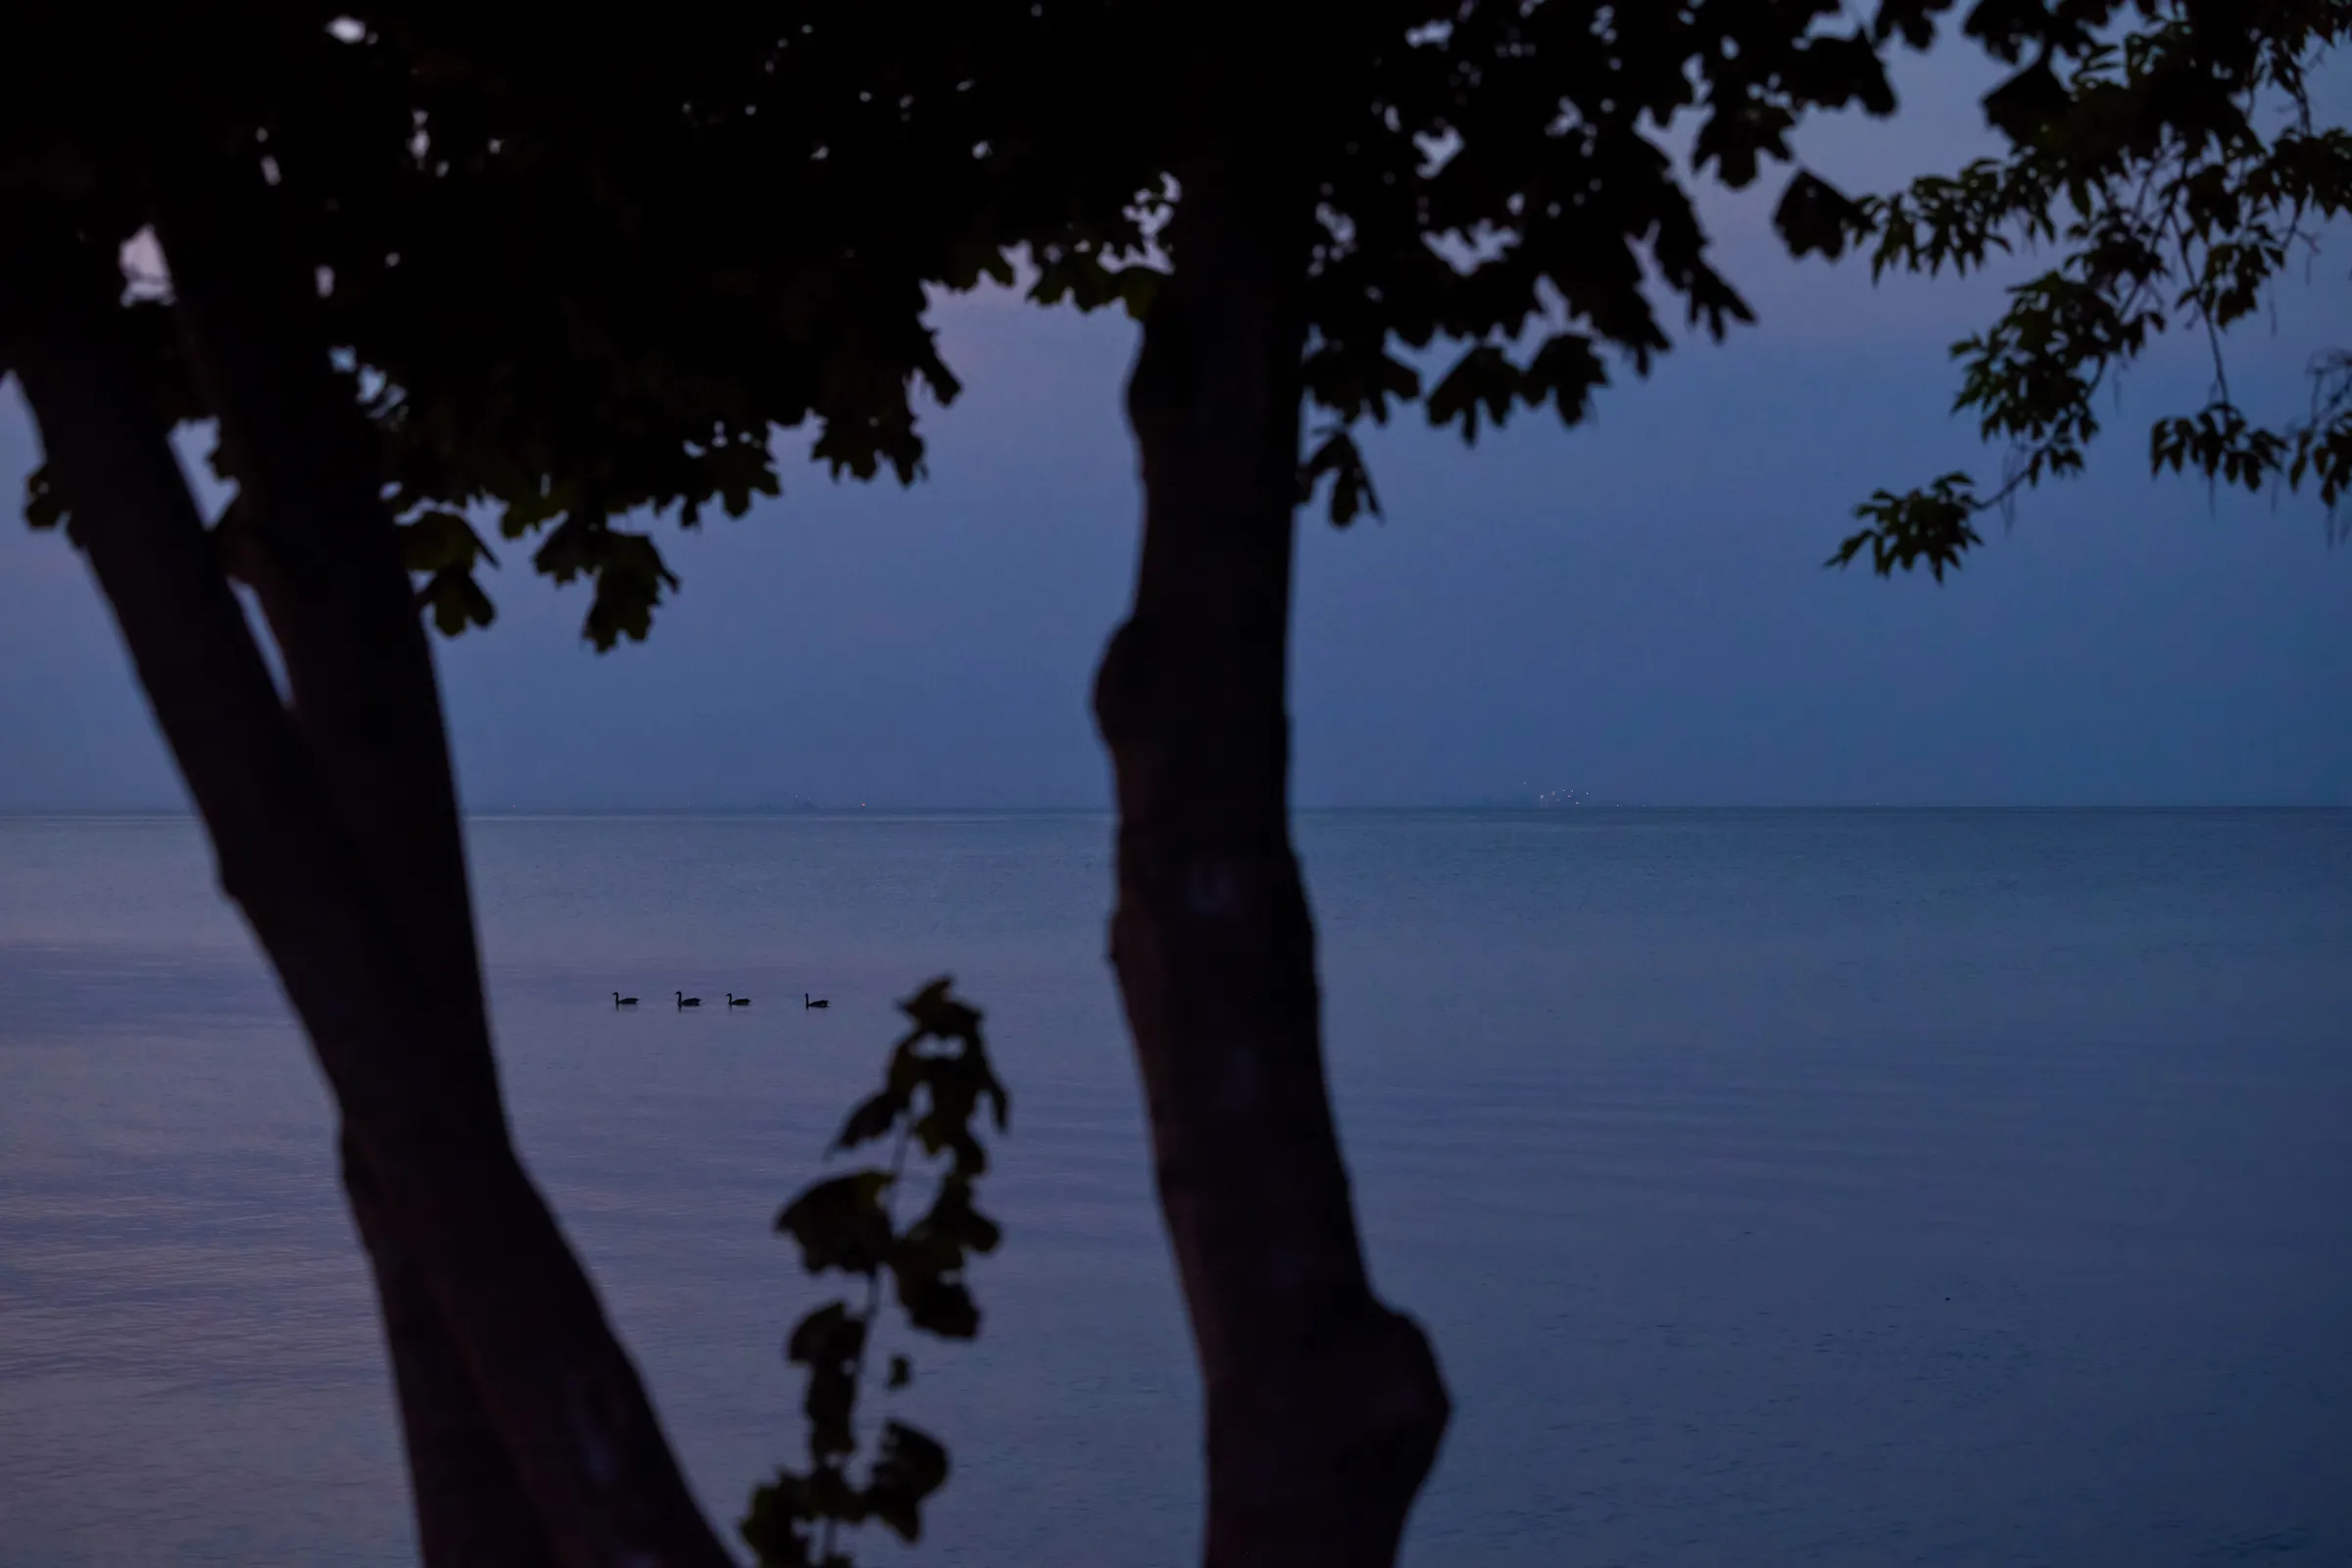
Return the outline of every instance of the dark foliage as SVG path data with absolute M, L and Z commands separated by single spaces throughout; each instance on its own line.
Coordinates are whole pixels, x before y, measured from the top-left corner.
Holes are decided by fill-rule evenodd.
M 1954 409 L 1976 413 L 1983 435 L 2010 447 L 2004 481 L 1986 494 L 1963 471 L 1902 495 L 1881 490 L 1855 511 L 1867 525 L 1843 541 L 1831 563 L 1841 566 L 1866 553 L 1880 574 L 1923 564 L 1939 578 L 1980 539 L 1970 519 L 2046 478 L 2078 473 L 2100 427 L 2094 397 L 2173 325 L 2203 333 L 2212 347 L 2213 380 L 2203 408 L 2154 420 L 2148 450 L 2153 470 L 2195 471 L 2218 485 L 2314 487 L 2333 525 L 2352 474 L 2352 362 L 2340 348 L 2314 355 L 2309 413 L 2282 424 L 2255 421 L 2232 397 L 2222 336 L 2257 311 L 2294 263 L 2313 254 L 2316 228 L 2352 208 L 2352 132 L 2314 121 L 2309 86 L 2311 68 L 2352 30 L 2347 0 L 2237 0 L 2237 4 L 2101 0 L 2058 7 L 1980 5 L 1969 28 L 2018 72 L 1984 100 L 1987 119 L 2010 142 L 2009 153 L 1862 204 L 1853 227 L 1875 242 L 1874 275 L 1888 270 L 1965 272 L 2024 247 L 2056 251 L 2053 265 L 2011 289 L 2009 306 L 1990 327 L 1952 346 L 1963 376 Z
M 978 0 L 954 8 L 834 0 L 671 6 L 651 30 L 626 12 L 435 3 L 243 4 L 153 7 L 143 29 L 64 7 L 22 8 L 1 40 L 25 78 L 7 102 L 1 184 L 64 205 L 110 249 L 144 226 L 142 191 L 202 158 L 262 162 L 311 240 L 328 320 L 381 442 L 385 489 L 406 524 L 422 601 L 445 633 L 488 623 L 481 519 L 555 579 L 594 585 L 585 630 L 599 647 L 641 635 L 675 580 L 652 537 L 621 519 L 667 512 L 687 525 L 779 491 L 776 432 L 802 428 L 836 475 L 920 474 L 919 402 L 959 392 L 924 319 L 926 290 L 1023 280 L 1035 301 L 1147 310 L 1167 260 L 1159 245 L 1192 127 L 1182 9 L 1091 0 Z M 1379 505 L 1350 430 L 1411 402 L 1469 440 L 1528 408 L 1582 421 L 1616 360 L 1642 374 L 1672 343 L 1659 293 L 1714 337 L 1750 313 L 1713 264 L 1686 183 L 1700 176 L 1742 187 L 1789 157 L 1788 133 L 1809 111 L 1894 109 L 1882 56 L 1893 39 L 1924 46 L 1946 0 L 1891 0 L 1860 25 L 1834 0 L 1721 0 L 1634 8 L 1589 1 L 1380 0 L 1293 10 L 1265 23 L 1265 48 L 1314 60 L 1298 104 L 1313 222 L 1305 394 L 1330 421 L 1300 474 L 1342 524 Z M 1834 253 L 1857 224 L 1855 203 L 1798 170 L 1779 207 L 1791 249 Z M 178 419 L 201 412 L 163 328 L 149 334 Z M 1692 167 L 1679 170 L 1662 133 L 1683 114 L 1697 119 Z M 1414 361 L 1440 342 L 1457 349 L 1430 387 Z M 36 514 L 60 516 L 60 498 L 38 490 Z
M 838 1298 L 806 1314 L 786 1341 L 786 1360 L 806 1370 L 810 1465 L 758 1488 L 740 1531 L 762 1564 L 844 1568 L 851 1560 L 837 1541 L 840 1528 L 874 1521 L 910 1543 L 921 1538 L 921 1504 L 949 1479 L 949 1453 L 934 1438 L 894 1419 L 883 1424 L 862 1485 L 851 1479 L 850 1466 L 859 1447 L 856 1419 L 887 1277 L 909 1327 L 946 1339 L 971 1339 L 981 1319 L 962 1274 L 971 1256 L 993 1251 L 1003 1237 L 1000 1228 L 974 1205 L 975 1185 L 988 1163 L 973 1121 L 984 1105 L 997 1132 L 1005 1129 L 1009 1102 L 986 1055 L 979 1012 L 954 998 L 943 976 L 901 1004 L 913 1026 L 894 1049 L 882 1089 L 852 1111 L 832 1149 L 837 1152 L 887 1140 L 892 1162 L 815 1183 L 781 1210 L 775 1228 L 795 1240 L 809 1273 L 840 1272 L 866 1282 L 861 1304 Z M 942 1161 L 927 1210 L 902 1229 L 896 1221 L 896 1203 L 907 1182 L 909 1150 Z M 886 1388 L 902 1388 L 912 1378 L 908 1357 L 894 1353 L 887 1366 Z

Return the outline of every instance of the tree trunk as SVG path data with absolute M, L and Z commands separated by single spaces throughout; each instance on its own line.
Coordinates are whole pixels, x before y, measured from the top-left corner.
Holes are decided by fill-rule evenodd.
M 110 264 L 55 255 L 11 276 L 5 337 L 76 530 L 216 849 L 222 887 L 245 912 L 304 1024 L 344 1116 L 347 1172 L 384 1298 L 408 1437 L 452 1446 L 412 1458 L 425 1542 L 469 1542 L 467 1560 L 484 1560 L 528 1537 L 562 1564 L 727 1562 L 691 1498 L 634 1372 L 509 1140 L 483 1018 L 458 824 L 430 662 L 388 523 L 335 412 L 350 405 L 304 322 L 308 297 L 281 284 L 288 268 L 274 228 L 232 191 L 236 212 L 175 207 L 167 235 L 181 316 L 265 547 L 261 590 L 285 658 L 296 713 L 281 703 L 220 566 L 115 315 Z M 530 1528 L 516 1525 L 517 1482 Z M 495 1432 L 501 1463 L 479 1446 Z
M 344 1185 L 377 1290 L 411 1476 L 420 1556 L 425 1568 L 538 1568 L 551 1562 L 545 1539 L 497 1432 L 492 1428 L 419 1267 L 389 1223 L 361 1152 L 347 1136 L 340 1141 Z
M 283 323 L 269 322 L 269 291 L 309 286 L 282 244 L 273 245 L 266 196 L 189 175 L 173 183 L 168 220 L 181 290 L 190 353 L 209 406 L 249 411 L 220 422 L 221 443 L 239 482 L 234 569 L 254 588 L 287 670 L 291 712 L 339 817 L 373 827 L 355 839 L 373 880 L 407 906 L 438 1039 L 466 1044 L 456 1067 L 488 1073 L 491 1061 L 457 805 L 439 702 L 392 534 L 378 514 L 357 415 L 334 420 L 329 403 L 284 408 L 286 368 L 314 398 L 333 397 L 323 374 L 261 363 L 288 351 Z M 414 1250 L 403 1243 L 362 1151 L 348 1135 L 339 1140 L 345 1191 L 375 1280 L 410 1467 L 421 1556 L 429 1568 L 546 1563 L 546 1538 L 471 1382 Z M 228 259 L 240 239 L 252 276 L 237 277 Z M 495 1079 L 473 1086 L 496 1099 Z
M 1185 172 L 1169 244 L 1174 270 L 1148 318 L 1128 395 L 1145 491 L 1144 537 L 1132 613 L 1110 641 L 1098 678 L 1095 710 L 1114 766 L 1119 812 L 1117 897 L 1109 943 L 1148 1096 L 1157 1182 L 1206 1388 L 1208 1568 L 1387 1568 L 1449 1415 L 1443 1381 L 1423 1331 L 1375 1298 L 1366 1276 L 1322 1068 L 1312 925 L 1288 827 L 1287 642 L 1298 466 L 1308 197 L 1282 182 L 1279 158 L 1240 139 Z

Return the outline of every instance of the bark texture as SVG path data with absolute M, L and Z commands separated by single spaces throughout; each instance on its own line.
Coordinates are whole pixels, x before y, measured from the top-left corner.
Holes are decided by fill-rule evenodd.
M 347 1180 L 380 1286 L 408 1438 L 422 1534 L 433 1563 L 718 1564 L 728 1560 L 692 1500 L 632 1367 L 606 1323 L 595 1293 L 512 1151 L 490 1050 L 437 691 L 390 520 L 376 502 L 347 395 L 306 320 L 306 296 L 264 194 L 195 179 L 178 190 L 160 221 L 190 348 L 239 481 L 257 586 L 288 675 L 281 699 L 221 568 L 115 313 L 110 267 L 60 244 L 13 259 L 0 327 L 87 557 L 216 850 L 221 884 L 253 927 L 303 1023 L 343 1114 Z
M 1159 1192 L 1206 1388 L 1208 1502 L 1204 1558 L 1211 1568 L 1372 1568 L 1393 1562 L 1409 1506 L 1434 1458 L 1449 1410 L 1436 1359 L 1420 1328 L 1376 1298 L 1366 1275 L 1323 1073 L 1312 922 L 1288 828 L 1287 643 L 1298 473 L 1307 201 L 1260 147 L 1232 145 L 1186 170 L 1170 245 L 1175 269 L 1149 316 L 1128 397 L 1145 488 L 1144 541 L 1132 613 L 1111 639 L 1097 681 L 1095 710 L 1114 765 L 1118 806 L 1117 901 L 1109 944 L 1147 1092 Z

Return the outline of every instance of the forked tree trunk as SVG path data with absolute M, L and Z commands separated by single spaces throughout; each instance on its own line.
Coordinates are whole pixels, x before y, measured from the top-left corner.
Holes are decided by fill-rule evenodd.
M 356 843 L 377 887 L 396 891 L 422 945 L 417 975 L 441 1038 L 476 1046 L 477 1072 L 491 1063 L 456 799 L 438 698 L 409 594 L 368 477 L 377 467 L 357 445 L 360 420 L 331 415 L 333 390 L 291 334 L 270 297 L 304 284 L 260 191 L 192 174 L 175 182 L 163 223 L 178 284 L 177 311 L 208 407 L 242 411 L 220 421 L 221 445 L 240 482 L 233 567 L 254 589 L 287 670 L 289 707 L 321 786 L 342 820 L 373 825 Z M 546 1536 L 478 1396 L 415 1250 L 404 1242 L 361 1146 L 346 1133 L 339 1141 L 345 1192 L 375 1281 L 410 1470 L 421 1559 L 430 1568 L 546 1563 Z
M 106 265 L 61 252 L 12 270 L 0 331 L 42 432 L 44 448 L 156 715 L 213 839 L 223 888 L 249 919 L 304 1025 L 343 1114 L 347 1179 L 383 1297 L 425 1545 L 434 1562 L 719 1564 L 728 1560 L 692 1501 L 632 1367 L 509 1140 L 480 997 L 456 811 L 430 662 L 390 530 L 347 426 L 348 393 L 335 383 L 266 200 L 233 186 L 209 193 L 187 186 L 164 223 L 181 318 L 252 511 L 261 593 L 287 668 L 294 711 L 281 702 L 229 589 L 116 317 Z
M 1171 241 L 1173 271 L 1148 318 L 1128 393 L 1145 492 L 1144 537 L 1132 613 L 1107 648 L 1095 691 L 1098 721 L 1114 764 L 1119 821 L 1111 951 L 1145 1084 L 1158 1185 L 1205 1386 L 1208 1568 L 1387 1568 L 1443 1434 L 1449 1408 L 1435 1357 L 1420 1327 L 1377 1299 L 1367 1280 L 1323 1074 L 1312 923 L 1288 829 L 1287 643 L 1298 465 L 1306 205 L 1258 147 L 1236 146 L 1184 172 Z

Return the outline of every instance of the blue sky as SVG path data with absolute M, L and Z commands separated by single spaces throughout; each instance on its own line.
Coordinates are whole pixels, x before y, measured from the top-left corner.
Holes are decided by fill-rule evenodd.
M 2089 475 L 2032 495 L 1960 574 L 1942 585 L 1820 569 L 1858 498 L 1964 465 L 1992 474 L 2000 460 L 1947 412 L 1954 381 L 1943 345 L 1990 318 L 1998 281 L 1869 284 L 1866 267 L 1788 264 L 1769 241 L 1769 193 L 1708 204 L 1722 258 L 1762 319 L 1722 347 L 1695 343 L 1604 394 L 1593 423 L 1520 422 L 1471 451 L 1415 425 L 1376 433 L 1367 447 L 1389 515 L 1344 532 L 1303 524 L 1293 670 L 1298 800 L 1302 806 L 1446 804 L 1563 787 L 1623 805 L 2352 804 L 2352 549 L 2329 546 L 2316 502 L 2222 495 L 2145 472 L 2146 419 L 2199 403 L 2208 375 L 2199 344 L 2167 344 L 2124 386 Z M 816 468 L 788 468 L 783 499 L 689 535 L 659 525 L 683 586 L 647 644 L 597 657 L 576 636 L 585 597 L 514 569 L 492 575 L 500 624 L 439 649 L 466 800 L 476 808 L 760 808 L 802 799 L 881 807 L 1101 806 L 1108 784 L 1085 707 L 1093 664 L 1129 590 L 1139 502 L 1118 395 L 1134 338 L 1124 318 L 1041 312 L 997 295 L 947 303 L 939 319 L 966 397 L 931 421 L 931 479 L 915 490 L 833 484 Z M 0 533 L 0 809 L 174 808 L 182 797 L 87 574 L 61 539 L 30 535 L 11 516 Z M 1908 73 L 1909 112 L 1894 128 L 1850 121 L 1820 127 L 1802 150 L 1855 189 L 1956 164 L 1983 146 L 1972 101 L 1983 72 L 1941 60 Z M 2309 351 L 2347 339 L 2342 244 L 2233 344 L 2240 396 L 2274 414 L 2293 407 Z M 12 392 L 0 396 L 0 494 L 14 498 L 36 446 Z

